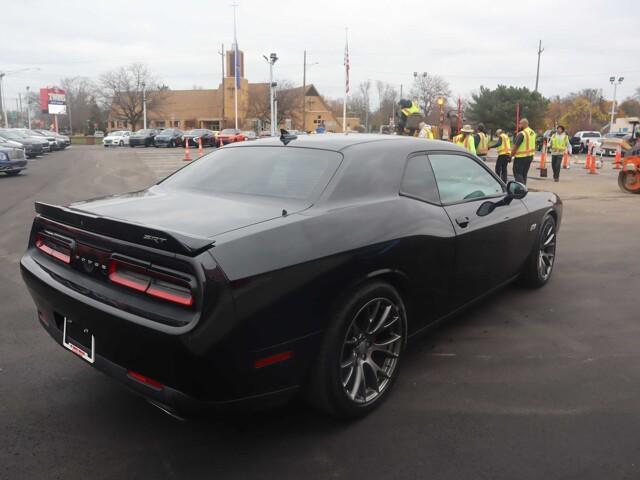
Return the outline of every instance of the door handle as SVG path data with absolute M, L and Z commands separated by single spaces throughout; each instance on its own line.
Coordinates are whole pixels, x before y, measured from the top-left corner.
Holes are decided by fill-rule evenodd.
M 461 217 L 457 217 L 455 221 L 461 228 L 465 228 L 468 226 L 469 222 L 469 217 L 463 216 L 459 216 Z

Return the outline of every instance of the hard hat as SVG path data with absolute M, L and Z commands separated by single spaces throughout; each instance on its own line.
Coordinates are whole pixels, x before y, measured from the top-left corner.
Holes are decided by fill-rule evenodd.
M 470 126 L 472 125 L 464 125 L 462 129 L 460 131 L 463 133 L 474 133 L 474 129 Z

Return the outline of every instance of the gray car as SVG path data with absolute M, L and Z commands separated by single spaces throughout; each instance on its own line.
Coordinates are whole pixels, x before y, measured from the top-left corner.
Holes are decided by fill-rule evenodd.
M 24 134 L 14 129 L 0 129 L 0 137 L 21 144 L 25 152 L 25 155 L 29 158 L 34 158 L 39 155 L 43 155 L 44 151 L 44 144 L 48 149 L 48 142 L 44 139 L 35 139 Z

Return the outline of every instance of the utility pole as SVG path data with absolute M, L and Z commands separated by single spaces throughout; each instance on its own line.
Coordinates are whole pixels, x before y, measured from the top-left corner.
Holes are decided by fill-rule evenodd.
M 537 54 L 537 69 L 535 87 L 534 92 L 538 92 L 539 81 L 540 65 L 541 54 L 545 51 L 544 50 L 541 45 L 541 40 L 539 40 L 539 46 Z
M 303 63 L 303 78 L 302 101 L 302 130 L 306 133 L 306 75 L 307 59 L 306 50 L 304 50 Z
M 146 85 L 143 81 L 142 85 L 143 105 L 143 128 L 147 130 L 147 122 L 146 101 Z
M 224 45 L 222 42 L 221 46 L 221 50 L 218 52 L 221 57 L 221 73 L 222 77 L 221 90 L 221 98 L 222 110 L 221 114 L 222 118 L 219 127 L 221 131 L 224 127 L 225 115 L 225 54 Z

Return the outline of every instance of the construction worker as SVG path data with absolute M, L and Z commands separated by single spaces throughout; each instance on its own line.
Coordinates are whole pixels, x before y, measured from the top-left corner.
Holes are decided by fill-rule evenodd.
M 476 142 L 476 146 L 477 154 L 482 160 L 486 162 L 486 157 L 489 149 L 488 145 L 489 141 L 484 124 L 480 123 L 477 128 L 477 132 L 474 137 Z
M 476 153 L 476 141 L 474 137 L 474 129 L 469 125 L 464 125 L 464 127 L 460 130 L 460 134 L 454 137 L 454 143 L 463 147 L 470 152 L 475 155 Z
M 496 162 L 495 171 L 498 176 L 506 183 L 507 181 L 507 168 L 508 164 L 511 160 L 511 145 L 509 137 L 502 129 L 497 129 L 496 134 L 499 140 L 490 148 L 496 148 L 498 155 Z
M 418 138 L 421 138 L 433 140 L 434 136 L 430 125 L 429 125 L 424 122 L 420 122 L 419 126 L 420 130 L 418 134 Z
M 406 99 L 400 99 L 399 104 L 400 109 L 398 113 L 397 130 L 398 134 L 402 135 L 407 134 L 413 137 L 417 129 L 417 123 L 414 119 L 421 119 L 421 114 L 420 109 L 415 101 L 411 101 Z
M 529 126 L 528 119 L 524 118 L 519 121 L 520 132 L 516 135 L 512 149 L 511 154 L 514 159 L 513 170 L 515 180 L 521 183 L 526 184 L 529 170 L 534 157 L 536 134 Z
M 550 141 L 551 145 L 552 166 L 554 182 L 558 182 L 560 174 L 563 156 L 569 145 L 569 138 L 565 131 L 565 127 L 561 125 L 557 125 L 556 131 L 551 137 Z

